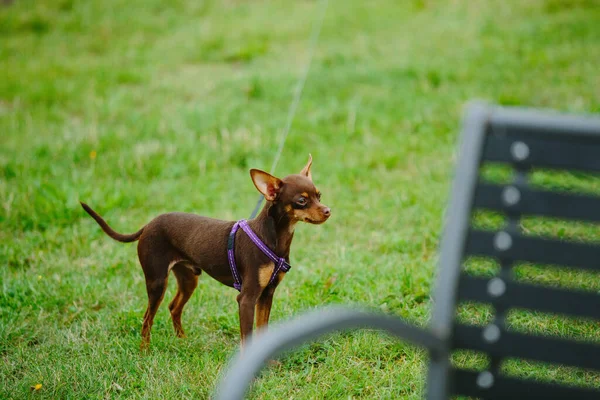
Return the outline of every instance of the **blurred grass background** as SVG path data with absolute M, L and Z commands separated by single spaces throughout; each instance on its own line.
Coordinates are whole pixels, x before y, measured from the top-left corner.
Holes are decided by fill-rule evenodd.
M 113 243 L 79 207 L 78 199 L 88 202 L 120 232 L 133 232 L 162 211 L 186 211 L 230 220 L 248 217 L 257 197 L 247 169 L 271 167 L 295 85 L 308 57 L 308 38 L 323 3 L 316 1 L 141 1 L 18 0 L 0 7 L 0 354 L 0 398 L 208 398 L 222 368 L 238 346 L 237 293 L 204 276 L 183 317 L 188 339 L 175 339 L 165 304 L 161 307 L 154 326 L 152 352 L 144 357 L 137 351 L 146 295 L 134 245 Z M 276 175 L 299 172 L 310 152 L 314 156 L 313 176 L 334 216 L 326 225 L 298 227 L 292 251 L 293 269 L 276 293 L 272 321 L 283 320 L 313 307 L 333 303 L 353 303 L 399 315 L 423 326 L 428 320 L 438 241 L 454 163 L 455 147 L 464 103 L 473 97 L 501 104 L 545 107 L 572 112 L 600 112 L 600 2 L 595 0 L 467 1 L 387 1 L 331 0 L 301 102 Z M 331 336 L 290 356 L 256 382 L 252 398 L 419 398 L 423 391 L 425 353 L 370 331 Z M 526 330 L 544 329 L 597 341 L 599 331 L 592 323 L 518 315 L 513 318 Z M 507 366 L 518 373 L 600 386 L 600 377 L 591 372 L 521 363 Z M 522 273 L 555 284 L 585 283 L 588 290 L 600 290 L 599 277 L 578 273 L 536 270 L 535 265 Z M 583 239 L 597 235 L 593 226 L 577 233 Z M 490 310 L 466 307 L 485 320 Z M 549 223 L 541 228 L 554 232 L 563 228 Z M 559 178 L 567 186 L 578 179 L 568 176 Z M 484 263 L 475 263 L 475 269 L 489 274 Z M 477 364 L 477 357 L 466 354 L 463 359 Z M 43 388 L 30 394 L 30 386 L 39 383 Z M 166 299 L 175 294 L 172 281 Z

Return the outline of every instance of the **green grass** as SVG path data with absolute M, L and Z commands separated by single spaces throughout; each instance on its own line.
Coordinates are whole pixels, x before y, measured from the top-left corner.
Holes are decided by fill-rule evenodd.
M 207 398 L 238 342 L 236 292 L 204 276 L 183 317 L 189 339 L 175 339 L 165 304 L 156 316 L 151 353 L 139 354 L 140 330 L 146 296 L 134 246 L 112 242 L 80 208 L 78 199 L 88 202 L 119 231 L 132 232 L 161 212 L 178 210 L 227 219 L 247 218 L 257 198 L 247 169 L 270 168 L 298 77 L 308 56 L 308 38 L 321 3 L 314 1 L 143 1 L 15 0 L 12 6 L 0 7 L 0 358 L 0 398 Z M 292 248 L 293 269 L 276 293 L 272 321 L 284 320 L 312 308 L 333 303 L 357 304 L 403 317 L 422 326 L 428 322 L 438 243 L 455 160 L 455 148 L 464 103 L 473 97 L 502 104 L 547 107 L 572 112 L 600 112 L 600 2 L 594 0 L 468 1 L 387 1 L 331 0 L 307 85 L 276 174 L 299 172 L 310 152 L 314 156 L 313 175 L 334 215 L 324 226 L 300 226 Z M 330 336 L 291 355 L 256 381 L 251 398 L 420 398 L 427 354 L 369 330 Z M 514 329 L 598 341 L 600 332 L 593 323 L 518 312 L 508 318 Z M 600 376 L 589 372 L 512 360 L 504 367 L 509 373 L 600 386 Z M 516 277 L 600 291 L 599 276 L 523 265 Z M 535 182 L 556 182 L 568 189 L 598 192 L 598 180 L 584 184 L 588 177 L 540 173 Z M 557 221 L 533 221 L 531 233 L 570 235 Z M 465 305 L 458 317 L 480 324 L 491 316 L 478 305 Z M 478 354 L 457 354 L 454 361 L 480 368 L 486 363 Z M 571 237 L 594 240 L 595 226 L 575 226 Z M 475 273 L 489 274 L 495 267 L 475 261 Z M 43 389 L 32 393 L 29 387 L 39 382 Z M 172 281 L 166 298 L 175 294 Z M 502 171 L 489 173 L 502 180 Z

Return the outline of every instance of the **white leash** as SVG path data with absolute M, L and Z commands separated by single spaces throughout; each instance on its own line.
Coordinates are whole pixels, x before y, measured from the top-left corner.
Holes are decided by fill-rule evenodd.
M 313 27 L 310 40 L 309 54 L 304 71 L 295 88 L 294 92 L 294 96 L 288 112 L 287 119 L 275 158 L 269 173 L 273 174 L 278 163 L 293 121 L 311 66 L 314 53 L 320 34 L 326 13 L 329 0 L 321 0 L 321 13 L 319 18 Z M 256 216 L 264 198 L 261 194 L 260 196 L 254 210 L 251 215 L 250 220 Z

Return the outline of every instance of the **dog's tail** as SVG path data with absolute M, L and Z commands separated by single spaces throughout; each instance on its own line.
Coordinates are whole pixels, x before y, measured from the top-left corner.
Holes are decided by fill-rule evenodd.
M 80 202 L 83 208 L 100 226 L 107 235 L 116 240 L 122 242 L 132 242 L 138 240 L 142 233 L 145 227 L 143 227 L 135 233 L 131 234 L 121 234 L 115 231 L 107 224 L 105 220 L 86 204 L 82 202 Z

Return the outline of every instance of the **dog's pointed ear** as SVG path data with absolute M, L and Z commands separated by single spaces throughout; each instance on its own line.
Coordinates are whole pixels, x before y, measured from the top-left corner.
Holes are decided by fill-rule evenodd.
M 307 177 L 312 181 L 311 167 L 312 163 L 312 156 L 313 155 L 309 154 L 309 158 L 307 163 L 300 173 L 300 174 L 305 176 Z
M 251 169 L 250 172 L 251 177 L 254 184 L 260 193 L 262 193 L 267 201 L 274 201 L 277 197 L 283 185 L 283 183 L 280 179 L 269 174 L 263 171 L 256 169 Z

